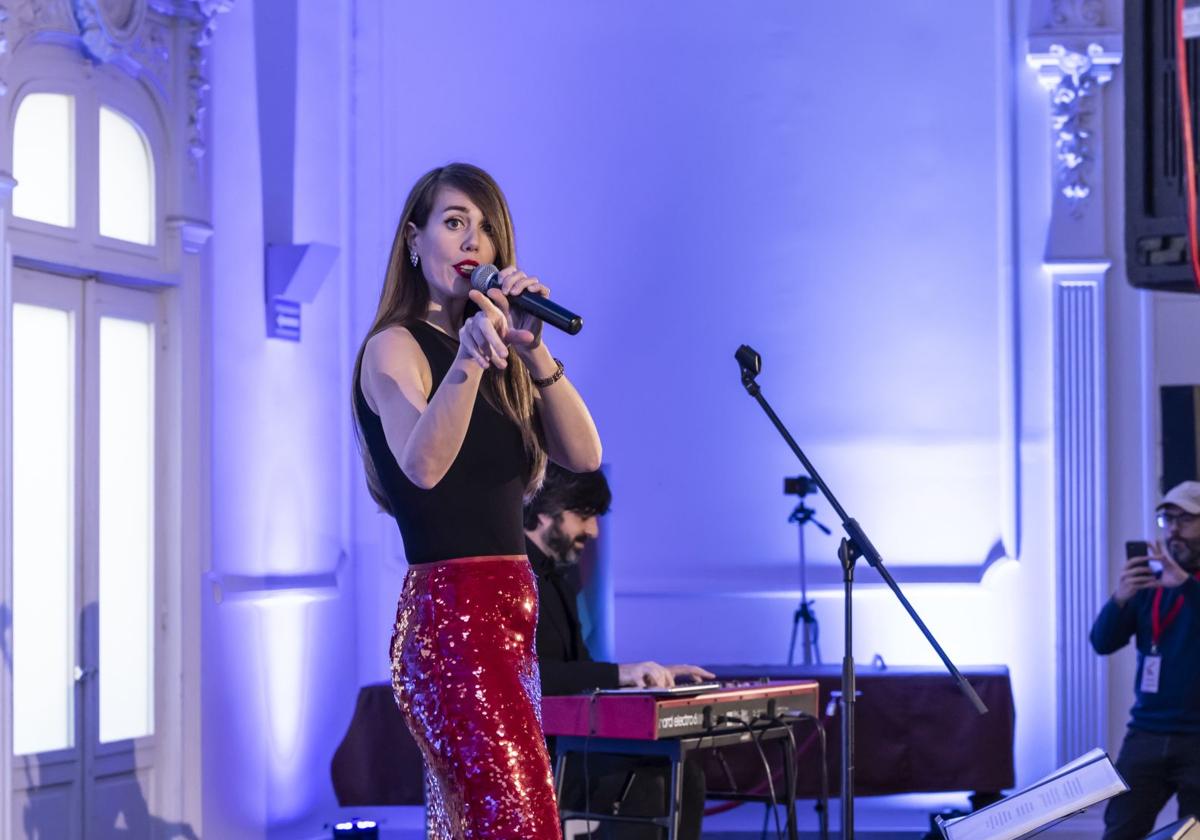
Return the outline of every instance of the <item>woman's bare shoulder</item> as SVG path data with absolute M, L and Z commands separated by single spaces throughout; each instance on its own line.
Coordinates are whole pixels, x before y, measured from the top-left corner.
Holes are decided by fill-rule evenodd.
M 407 327 L 395 323 L 370 336 L 366 343 L 363 355 L 363 379 L 364 391 L 371 402 L 380 379 L 402 385 L 408 383 L 416 385 L 427 394 L 431 374 L 428 362 L 419 344 Z

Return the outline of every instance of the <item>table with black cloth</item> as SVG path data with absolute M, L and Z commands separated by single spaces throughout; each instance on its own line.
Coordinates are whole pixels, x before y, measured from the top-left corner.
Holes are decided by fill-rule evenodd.
M 860 796 L 917 792 L 974 791 L 984 795 L 983 802 L 1015 784 L 1013 746 L 1015 714 L 1008 670 L 1002 667 L 977 667 L 961 669 L 991 711 L 980 717 L 947 673 L 929 668 L 894 667 L 883 670 L 860 668 L 857 681 L 855 793 Z M 336 796 L 342 806 L 422 804 L 423 800 L 422 759 L 393 698 L 390 683 L 363 686 L 345 736 L 333 758 L 331 769 Z M 717 665 L 707 667 L 721 679 L 818 680 L 824 713 L 831 693 L 840 690 L 840 666 Z M 764 782 L 761 758 L 751 745 L 720 749 L 724 762 L 710 757 L 705 766 L 710 790 L 730 790 L 728 774 L 732 772 L 735 789 L 751 791 Z M 801 751 L 798 757 L 798 797 L 815 800 L 819 791 L 820 775 L 812 722 L 798 722 L 795 731 Z M 821 719 L 827 733 L 829 794 L 838 795 L 840 779 L 840 720 L 836 712 Z
M 1015 786 L 1013 749 L 1015 714 L 1009 673 L 1006 667 L 976 667 L 960 669 L 990 710 L 980 716 L 946 671 L 914 667 L 892 667 L 882 670 L 859 667 L 856 676 L 857 699 L 855 719 L 855 795 L 878 795 L 923 792 L 974 791 L 976 807 L 998 798 L 999 792 Z M 817 680 L 828 749 L 827 770 L 830 796 L 837 796 L 841 788 L 840 713 L 827 701 L 841 689 L 841 666 L 709 665 L 719 680 Z M 761 759 L 752 747 L 740 746 L 722 750 L 723 763 L 709 759 L 705 766 L 709 790 L 728 789 L 727 765 L 739 790 L 757 787 L 763 779 Z M 818 750 L 811 721 L 794 724 L 797 741 L 803 748 L 798 755 L 797 795 L 801 798 L 816 799 L 820 783 Z

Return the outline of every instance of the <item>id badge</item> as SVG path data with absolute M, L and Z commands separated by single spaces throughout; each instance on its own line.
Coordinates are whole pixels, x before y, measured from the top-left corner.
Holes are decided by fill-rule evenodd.
M 1144 693 L 1157 693 L 1159 688 L 1160 675 L 1161 669 L 1161 656 L 1157 655 L 1145 655 L 1143 662 L 1143 667 L 1140 690 Z

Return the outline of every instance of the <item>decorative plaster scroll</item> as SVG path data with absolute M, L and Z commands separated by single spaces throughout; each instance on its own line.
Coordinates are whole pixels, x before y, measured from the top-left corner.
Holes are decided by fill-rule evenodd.
M 1120 54 L 1114 55 L 1097 43 L 1089 43 L 1083 51 L 1072 50 L 1060 43 L 1049 43 L 1041 54 L 1030 53 L 1027 60 L 1038 72 L 1039 81 L 1051 92 L 1051 121 L 1055 150 L 1055 183 L 1057 191 L 1071 217 L 1081 218 L 1093 192 L 1091 183 L 1097 154 L 1093 136 L 1097 94 L 1102 86 L 1112 79 L 1114 66 L 1120 62 Z
M 188 82 L 189 98 L 189 134 L 188 147 L 193 160 L 198 161 L 206 154 L 207 149 L 204 138 L 204 119 L 207 108 L 207 94 L 211 86 L 207 78 L 207 47 L 210 43 L 215 29 L 217 15 L 230 11 L 234 0 L 193 0 L 195 15 L 194 34 L 189 47 L 189 57 L 190 69 Z
M 69 7 L 69 0 L 22 0 L 16 4 L 8 3 L 12 16 L 11 27 L 8 33 L 11 44 L 15 47 L 30 33 L 50 31 L 64 33 L 70 36 L 78 36 L 78 26 Z
M 1057 28 L 1091 28 L 1104 26 L 1104 0 L 1052 0 L 1051 4 L 1049 26 Z
M 6 62 L 8 52 L 9 44 L 7 32 L 7 23 L 9 19 L 9 14 L 5 4 L 0 2 L 0 67 Z M 0 98 L 6 96 L 8 91 L 8 87 L 2 76 L 0 76 Z
M 144 24 L 128 49 L 129 54 L 137 64 L 146 69 L 151 77 L 157 84 L 160 91 L 165 95 L 171 90 L 167 83 L 170 78 L 170 52 L 171 38 L 169 26 L 161 19 L 154 15 L 148 15 Z
M 16 3 L 9 0 L 0 9 L 0 15 L 8 8 L 8 14 L 0 17 L 0 54 L 7 47 L 15 48 L 28 38 L 41 41 L 78 44 L 84 56 L 94 62 L 119 66 L 128 73 L 153 84 L 161 96 L 169 95 L 171 29 L 173 19 L 191 19 L 190 7 L 182 10 L 174 6 L 149 5 L 149 0 L 22 0 Z
M 1037 72 L 1039 81 L 1050 93 L 1054 183 L 1046 257 L 1047 262 L 1106 259 L 1103 196 L 1102 88 L 1110 81 L 1122 58 L 1123 42 L 1121 32 L 1103 27 L 1105 4 L 1096 0 L 1032 0 L 1030 20 L 1042 24 L 1029 34 L 1026 61 Z
M 75 19 L 79 27 L 80 37 L 88 54 L 101 63 L 110 63 L 118 59 L 130 46 L 141 29 L 146 16 L 146 0 L 72 0 Z
M 218 14 L 231 10 L 234 0 L 23 0 L 12 7 L 12 0 L 0 0 L 0 62 L 10 46 L 19 43 L 26 35 L 55 31 L 77 38 L 85 53 L 95 62 L 119 65 L 132 75 L 141 76 L 153 83 L 164 97 L 169 94 L 171 33 L 172 20 L 191 29 L 188 50 L 188 147 L 192 158 L 197 161 L 205 155 L 204 122 L 210 85 L 207 76 L 207 47 L 212 40 Z M 6 95 L 7 88 L 0 74 L 0 97 Z

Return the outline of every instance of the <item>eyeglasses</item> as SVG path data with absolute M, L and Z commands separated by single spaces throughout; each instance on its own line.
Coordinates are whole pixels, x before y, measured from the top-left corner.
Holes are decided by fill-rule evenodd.
M 1177 513 L 1159 512 L 1156 519 L 1159 528 L 1168 529 L 1173 525 L 1177 524 L 1181 527 L 1187 526 L 1200 519 L 1200 515 L 1187 513 Z

